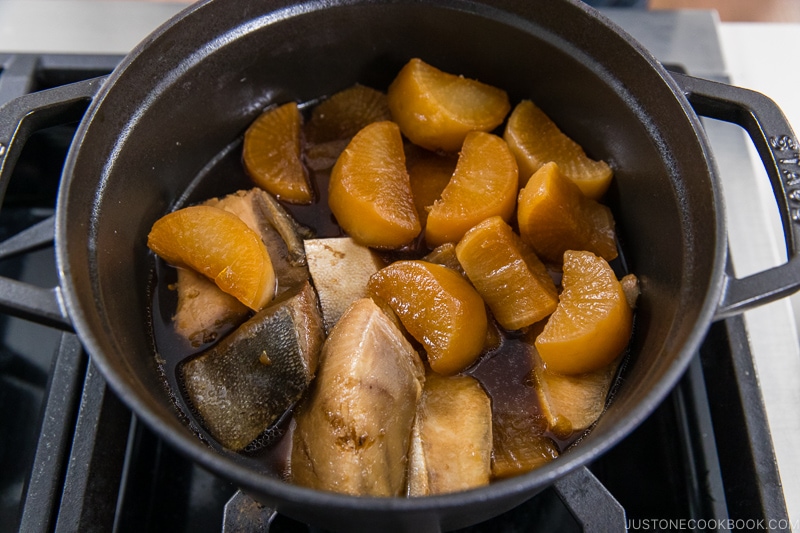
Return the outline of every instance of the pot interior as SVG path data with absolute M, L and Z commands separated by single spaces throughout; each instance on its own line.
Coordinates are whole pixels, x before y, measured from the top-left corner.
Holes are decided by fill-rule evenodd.
M 194 6 L 139 46 L 110 77 L 84 119 L 67 162 L 59 204 L 57 250 L 68 305 L 80 337 L 116 392 L 150 425 L 192 457 L 290 514 L 334 526 L 361 517 L 367 522 L 401 509 L 406 521 L 434 515 L 450 528 L 497 515 L 608 448 L 651 412 L 678 379 L 707 328 L 718 294 L 718 281 L 724 256 L 722 215 L 713 175 L 697 121 L 662 69 L 636 45 L 584 5 L 572 1 L 527 0 L 484 3 L 441 0 L 429 2 L 311 1 L 303 3 L 214 0 Z M 616 175 L 605 200 L 613 209 L 628 268 L 640 278 L 641 292 L 629 362 L 613 402 L 594 430 L 571 452 L 542 470 L 461 495 L 389 502 L 318 494 L 254 473 L 204 446 L 180 419 L 158 373 L 150 327 L 152 255 L 146 249 L 146 237 L 155 219 L 188 201 L 234 191 L 243 178 L 242 168 L 231 165 L 231 181 L 196 179 L 239 140 L 249 123 L 269 104 L 312 101 L 358 82 L 384 90 L 402 65 L 412 57 L 507 90 L 513 105 L 523 98 L 532 99 L 594 158 L 608 161 Z

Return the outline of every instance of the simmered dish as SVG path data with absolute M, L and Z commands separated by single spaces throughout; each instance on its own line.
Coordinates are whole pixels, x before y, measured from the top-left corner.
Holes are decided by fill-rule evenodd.
M 177 296 L 170 327 L 187 347 L 174 369 L 180 399 L 205 435 L 221 448 L 252 457 L 281 455 L 280 475 L 292 482 L 317 489 L 359 495 L 415 497 L 466 490 L 529 471 L 554 460 L 601 416 L 631 335 L 638 284 L 634 275 L 620 271 L 613 213 L 600 202 L 614 175 L 609 164 L 591 159 L 529 99 L 512 104 L 503 89 L 441 70 L 418 59 L 410 60 L 384 92 L 356 84 L 306 109 L 294 101 L 267 109 L 243 135 L 242 166 L 253 186 L 176 210 L 154 223 L 147 245 L 177 276 L 167 289 Z M 161 359 L 175 346 L 155 338 Z M 319 226 L 302 218 L 314 209 Z

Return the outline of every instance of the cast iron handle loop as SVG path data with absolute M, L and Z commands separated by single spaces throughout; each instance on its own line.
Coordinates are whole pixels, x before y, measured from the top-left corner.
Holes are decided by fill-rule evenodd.
M 790 295 L 800 288 L 800 144 L 786 118 L 774 102 L 762 94 L 749 90 L 681 74 L 673 73 L 673 77 L 681 88 L 698 115 L 704 116 L 737 124 L 746 130 L 755 146 L 768 174 L 778 206 L 783 226 L 788 259 L 787 263 L 741 278 L 735 278 L 730 272 L 726 275 L 723 294 L 714 319 L 727 318 L 759 305 L 774 301 Z
M 4 197 L 7 186 L 22 149 L 33 133 L 44 128 L 76 122 L 81 118 L 103 82 L 103 77 L 83 81 L 25 95 L 11 101 L 0 107 L 0 204 Z M 10 315 L 66 330 L 72 330 L 72 325 L 64 304 L 61 287 L 44 288 L 0 276 L 0 311 Z M 49 219 L 0 244 L 0 258 L 11 256 L 52 242 L 55 232 L 53 219 Z

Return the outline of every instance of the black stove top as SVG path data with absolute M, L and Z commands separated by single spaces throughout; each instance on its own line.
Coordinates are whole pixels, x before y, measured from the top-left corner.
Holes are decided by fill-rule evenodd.
M 234 531 L 244 521 L 236 487 L 186 459 L 137 420 L 107 387 L 74 335 L 4 315 L 0 316 L 0 532 L 138 531 Z M 593 464 L 506 514 L 462 531 L 483 532 L 618 530 L 738 529 L 751 526 L 790 531 L 762 400 L 741 317 L 714 324 L 683 379 L 657 410 L 641 426 Z M 0 214 L 0 275 L 50 288 L 57 284 L 52 245 L 54 207 L 61 166 L 76 126 L 52 126 L 33 135 L 24 147 L 9 182 L 0 185 L 6 191 Z M 0 105 L 21 94 L 110 73 L 121 57 L 102 55 L 33 55 L 0 53 Z M 270 532 L 316 530 L 281 516 L 271 517 Z

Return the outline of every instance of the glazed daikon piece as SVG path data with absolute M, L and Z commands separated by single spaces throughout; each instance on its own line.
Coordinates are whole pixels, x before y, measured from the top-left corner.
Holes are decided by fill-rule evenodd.
M 209 350 L 181 365 L 179 370 L 189 402 L 205 428 L 224 447 L 237 451 L 257 449 L 270 443 L 270 430 L 275 422 L 298 401 L 314 377 L 324 336 L 321 316 L 315 291 L 307 281 L 303 286 L 285 293 Z
M 423 259 L 424 260 L 435 264 L 439 264 L 447 267 L 465 276 L 466 275 L 456 255 L 456 243 L 450 242 L 439 246 L 430 251 Z
M 310 119 L 306 126 L 307 140 L 311 143 L 321 143 L 344 139 L 350 139 L 364 127 L 374 122 L 391 120 L 391 116 L 386 95 L 380 91 L 357 83 L 336 93 L 321 102 L 313 108 Z
M 318 374 L 308 396 L 297 409 L 291 461 L 292 477 L 295 483 L 317 489 L 362 496 L 402 496 L 405 490 L 408 450 L 411 431 L 425 378 L 423 365 L 418 355 L 396 326 L 370 298 L 356 300 L 342 316 L 331 332 L 322 349 Z
M 309 278 L 300 234 L 302 229 L 280 205 L 265 191 L 256 188 L 205 201 L 204 205 L 220 208 L 235 215 L 260 236 L 269 254 L 277 282 L 276 295 L 303 284 Z M 215 341 L 244 320 L 248 314 L 247 308 L 222 290 L 213 282 L 189 269 L 179 269 L 177 282 L 175 286 L 178 298 L 176 312 L 173 318 L 176 332 L 188 340 L 195 348 Z
M 262 310 L 275 296 L 276 278 L 269 253 L 259 234 L 242 221 L 238 216 L 219 208 L 205 205 L 195 205 L 173 211 L 156 220 L 147 236 L 147 247 L 167 264 L 179 268 L 190 268 L 204 275 L 214 282 L 220 289 L 236 298 L 243 304 L 254 311 Z
M 359 244 L 348 237 L 340 238 L 310 239 L 304 242 L 306 257 L 309 271 L 320 300 L 326 330 L 328 333 L 344 312 L 354 301 L 367 296 L 367 283 L 372 275 L 385 265 L 378 255 L 369 248 Z
M 454 492 L 474 488 L 488 484 L 490 480 L 492 448 L 492 422 L 491 401 L 477 380 L 467 375 L 445 377 L 429 371 L 426 379 L 412 434 L 411 450 L 409 455 L 408 496 L 421 496 Z
M 286 202 L 296 204 L 310 204 L 315 200 L 314 191 L 307 171 L 302 162 L 302 132 L 303 116 L 296 102 L 289 102 L 282 105 L 269 108 L 256 118 L 245 131 L 242 150 L 242 161 L 248 175 L 260 187 Z
M 403 326 L 413 338 L 425 347 L 429 368 L 443 375 L 454 375 L 463 371 L 475 362 L 482 352 L 487 337 L 488 321 L 484 302 L 471 284 L 462 275 L 444 266 L 418 260 L 399 260 L 385 267 L 371 277 L 368 287 L 369 294 L 378 301 L 386 304 L 398 317 Z
M 249 190 L 241 190 L 220 199 L 210 199 L 205 204 L 221 208 L 236 215 L 261 236 L 269 252 L 278 284 L 276 291 L 277 295 L 306 281 L 309 275 L 306 266 L 305 254 L 302 239 L 309 232 L 293 219 L 273 196 L 257 187 Z

